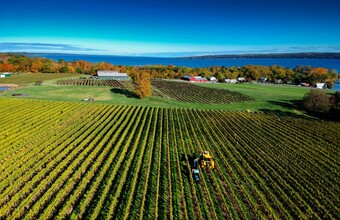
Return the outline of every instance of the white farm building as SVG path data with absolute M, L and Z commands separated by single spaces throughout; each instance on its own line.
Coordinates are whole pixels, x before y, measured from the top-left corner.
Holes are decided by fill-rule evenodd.
M 325 83 L 317 83 L 316 82 L 315 87 L 319 89 L 323 89 L 325 87 Z
M 12 74 L 8 72 L 5 72 L 0 74 L 0 78 L 3 78 L 11 76 Z
M 97 71 L 98 78 L 101 79 L 106 79 L 123 80 L 128 80 L 128 76 L 127 73 L 120 73 L 117 71 L 106 71 L 101 70 Z

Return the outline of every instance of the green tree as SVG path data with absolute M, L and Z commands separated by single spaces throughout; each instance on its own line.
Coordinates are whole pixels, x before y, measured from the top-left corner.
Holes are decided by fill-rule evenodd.
M 215 76 L 219 82 L 223 82 L 225 78 L 224 74 L 220 71 L 216 73 Z
M 330 102 L 332 106 L 332 108 L 339 110 L 340 110 L 340 91 L 336 91 L 335 94 L 332 95 L 330 101 Z
M 284 82 L 287 83 L 289 81 L 293 81 L 295 77 L 295 72 L 294 71 L 290 69 L 286 69 L 286 75 L 284 79 Z
M 45 73 L 52 73 L 53 72 L 51 68 L 53 66 L 49 63 L 44 63 L 41 68 L 40 71 L 40 72 Z
M 68 73 L 69 71 L 69 70 L 68 66 L 64 66 L 59 69 L 59 73 Z
M 337 71 L 333 69 L 329 69 L 327 72 L 327 80 L 326 78 L 325 82 L 327 86 L 327 88 L 328 88 L 332 89 L 334 86 L 335 81 L 338 79 L 339 75 Z

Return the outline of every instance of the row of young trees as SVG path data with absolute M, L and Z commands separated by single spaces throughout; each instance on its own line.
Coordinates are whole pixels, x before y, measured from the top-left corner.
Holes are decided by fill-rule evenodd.
M 298 66 L 292 69 L 276 65 L 270 66 L 261 66 L 249 65 L 241 67 L 229 67 L 221 66 L 201 67 L 195 68 L 171 65 L 165 66 L 161 65 L 145 66 L 120 66 L 105 62 L 91 63 L 87 61 L 81 60 L 66 61 L 62 59 L 55 61 L 50 59 L 38 57 L 29 57 L 21 55 L 5 54 L 0 54 L 0 72 L 5 72 L 58 73 L 74 73 L 95 75 L 98 70 L 114 70 L 128 73 L 132 78 L 143 71 L 152 78 L 164 78 L 177 79 L 181 78 L 185 75 L 208 77 L 215 76 L 221 83 L 225 79 L 234 79 L 238 77 L 245 77 L 247 81 L 258 80 L 263 77 L 270 82 L 281 79 L 285 83 L 291 83 L 295 84 L 306 83 L 313 85 L 318 82 L 323 82 L 327 83 L 328 87 L 332 88 L 335 81 L 339 76 L 336 70 L 323 68 L 322 67 L 316 68 L 309 66 Z

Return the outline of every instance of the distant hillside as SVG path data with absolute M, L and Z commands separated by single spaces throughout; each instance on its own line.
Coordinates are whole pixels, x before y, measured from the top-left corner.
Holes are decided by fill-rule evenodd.
M 215 59 L 236 58 L 306 58 L 327 59 L 340 59 L 340 53 L 274 53 L 270 54 L 249 54 L 229 55 L 212 55 L 198 56 L 184 57 L 182 58 L 193 59 Z

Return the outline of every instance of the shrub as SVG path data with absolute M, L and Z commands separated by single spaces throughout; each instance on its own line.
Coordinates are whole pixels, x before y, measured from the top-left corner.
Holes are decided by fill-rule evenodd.
M 329 98 L 327 96 L 324 91 L 317 89 L 311 89 L 304 97 L 302 103 L 305 110 L 310 112 L 323 113 L 327 113 L 329 110 L 331 106 Z
M 35 81 L 35 84 L 33 85 L 39 86 L 44 82 L 42 81 Z

